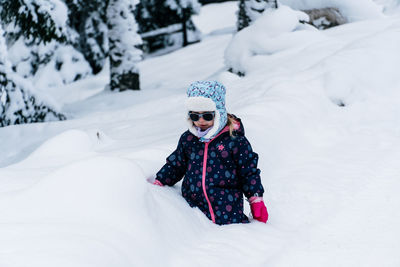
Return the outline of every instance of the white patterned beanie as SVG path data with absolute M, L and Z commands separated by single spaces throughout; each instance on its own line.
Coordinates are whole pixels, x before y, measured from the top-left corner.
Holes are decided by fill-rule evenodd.
M 207 111 L 215 111 L 214 125 L 210 131 L 204 136 L 200 138 L 200 141 L 207 142 L 212 139 L 226 126 L 227 120 L 227 112 L 225 106 L 225 100 L 226 88 L 220 83 L 216 81 L 197 81 L 192 83 L 189 87 L 187 91 L 187 97 L 185 105 L 188 111 L 202 112 Z M 189 131 L 197 136 L 197 131 L 193 123 L 187 114 L 189 126 Z

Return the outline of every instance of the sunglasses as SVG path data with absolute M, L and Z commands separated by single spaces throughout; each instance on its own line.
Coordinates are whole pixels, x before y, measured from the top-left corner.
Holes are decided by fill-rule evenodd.
M 215 113 L 216 112 L 209 112 L 201 113 L 189 112 L 188 114 L 191 120 L 195 122 L 196 121 L 197 121 L 201 118 L 202 118 L 206 121 L 212 121 L 214 119 Z

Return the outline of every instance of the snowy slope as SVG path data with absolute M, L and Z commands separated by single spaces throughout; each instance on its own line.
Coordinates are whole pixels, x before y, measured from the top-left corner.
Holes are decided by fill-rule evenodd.
M 140 65 L 143 90 L 139 92 L 114 93 L 103 91 L 107 78 L 107 72 L 51 92 L 71 119 L 67 121 L 6 127 L 0 129 L 1 146 L 0 167 L 0 266 L 11 267 L 116 266 L 316 266 L 379 266 L 400 267 L 400 211 L 399 178 L 400 138 L 400 74 L 400 17 L 396 16 L 356 22 L 322 32 L 298 32 L 287 35 L 293 41 L 272 54 L 260 51 L 243 62 L 247 76 L 240 78 L 224 70 L 224 52 L 232 37 L 228 23 L 219 23 L 211 30 L 209 21 L 213 19 L 211 6 L 196 23 L 205 27 L 204 41 L 167 55 L 146 60 Z M 170 188 L 161 188 L 147 184 L 146 179 L 154 176 L 176 144 L 185 127 L 183 101 L 188 83 L 200 79 L 218 79 L 226 85 L 228 110 L 243 119 L 247 135 L 255 151 L 259 152 L 263 183 L 266 188 L 265 200 L 271 217 L 266 225 L 255 222 L 244 225 L 215 226 L 200 211 L 190 208 L 180 195 L 180 184 Z M 232 17 L 226 16 L 227 21 L 234 22 L 235 3 L 220 4 Z M 270 39 L 279 45 L 280 39 Z

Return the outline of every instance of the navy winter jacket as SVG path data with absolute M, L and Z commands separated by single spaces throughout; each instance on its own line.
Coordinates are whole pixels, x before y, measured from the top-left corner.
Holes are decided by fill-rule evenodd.
M 184 177 L 182 185 L 182 194 L 191 207 L 197 207 L 211 220 L 217 224 L 244 223 L 249 222 L 247 217 L 243 211 L 243 193 L 247 199 L 255 195 L 262 196 L 264 191 L 260 178 L 260 171 L 257 167 L 258 159 L 258 155 L 252 149 L 251 145 L 244 135 L 244 129 L 240 119 L 235 118 L 240 124 L 234 132 L 234 137 L 230 136 L 228 125 L 215 138 L 208 142 L 201 142 L 198 137 L 194 135 L 189 131 L 184 132 L 181 136 L 176 150 L 167 158 L 167 162 L 157 174 L 156 177 L 162 184 L 172 186 Z

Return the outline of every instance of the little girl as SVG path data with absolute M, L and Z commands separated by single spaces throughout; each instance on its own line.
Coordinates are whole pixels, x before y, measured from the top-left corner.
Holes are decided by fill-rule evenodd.
M 189 129 L 181 135 L 177 148 L 167 159 L 165 164 L 157 174 L 154 184 L 161 186 L 165 185 L 172 186 L 184 177 L 182 185 L 182 194 L 190 206 L 199 208 L 210 220 L 219 225 L 235 223 L 245 223 L 250 222 L 243 211 L 243 193 L 249 201 L 253 217 L 257 220 L 265 223 L 268 219 L 268 213 L 262 197 L 264 191 L 260 178 L 260 171 L 257 167 L 258 156 L 252 149 L 250 144 L 244 135 L 244 129 L 240 119 L 227 113 L 225 106 L 225 87 L 217 81 L 198 81 L 191 84 L 187 92 L 186 107 L 188 111 L 187 119 L 189 124 Z

